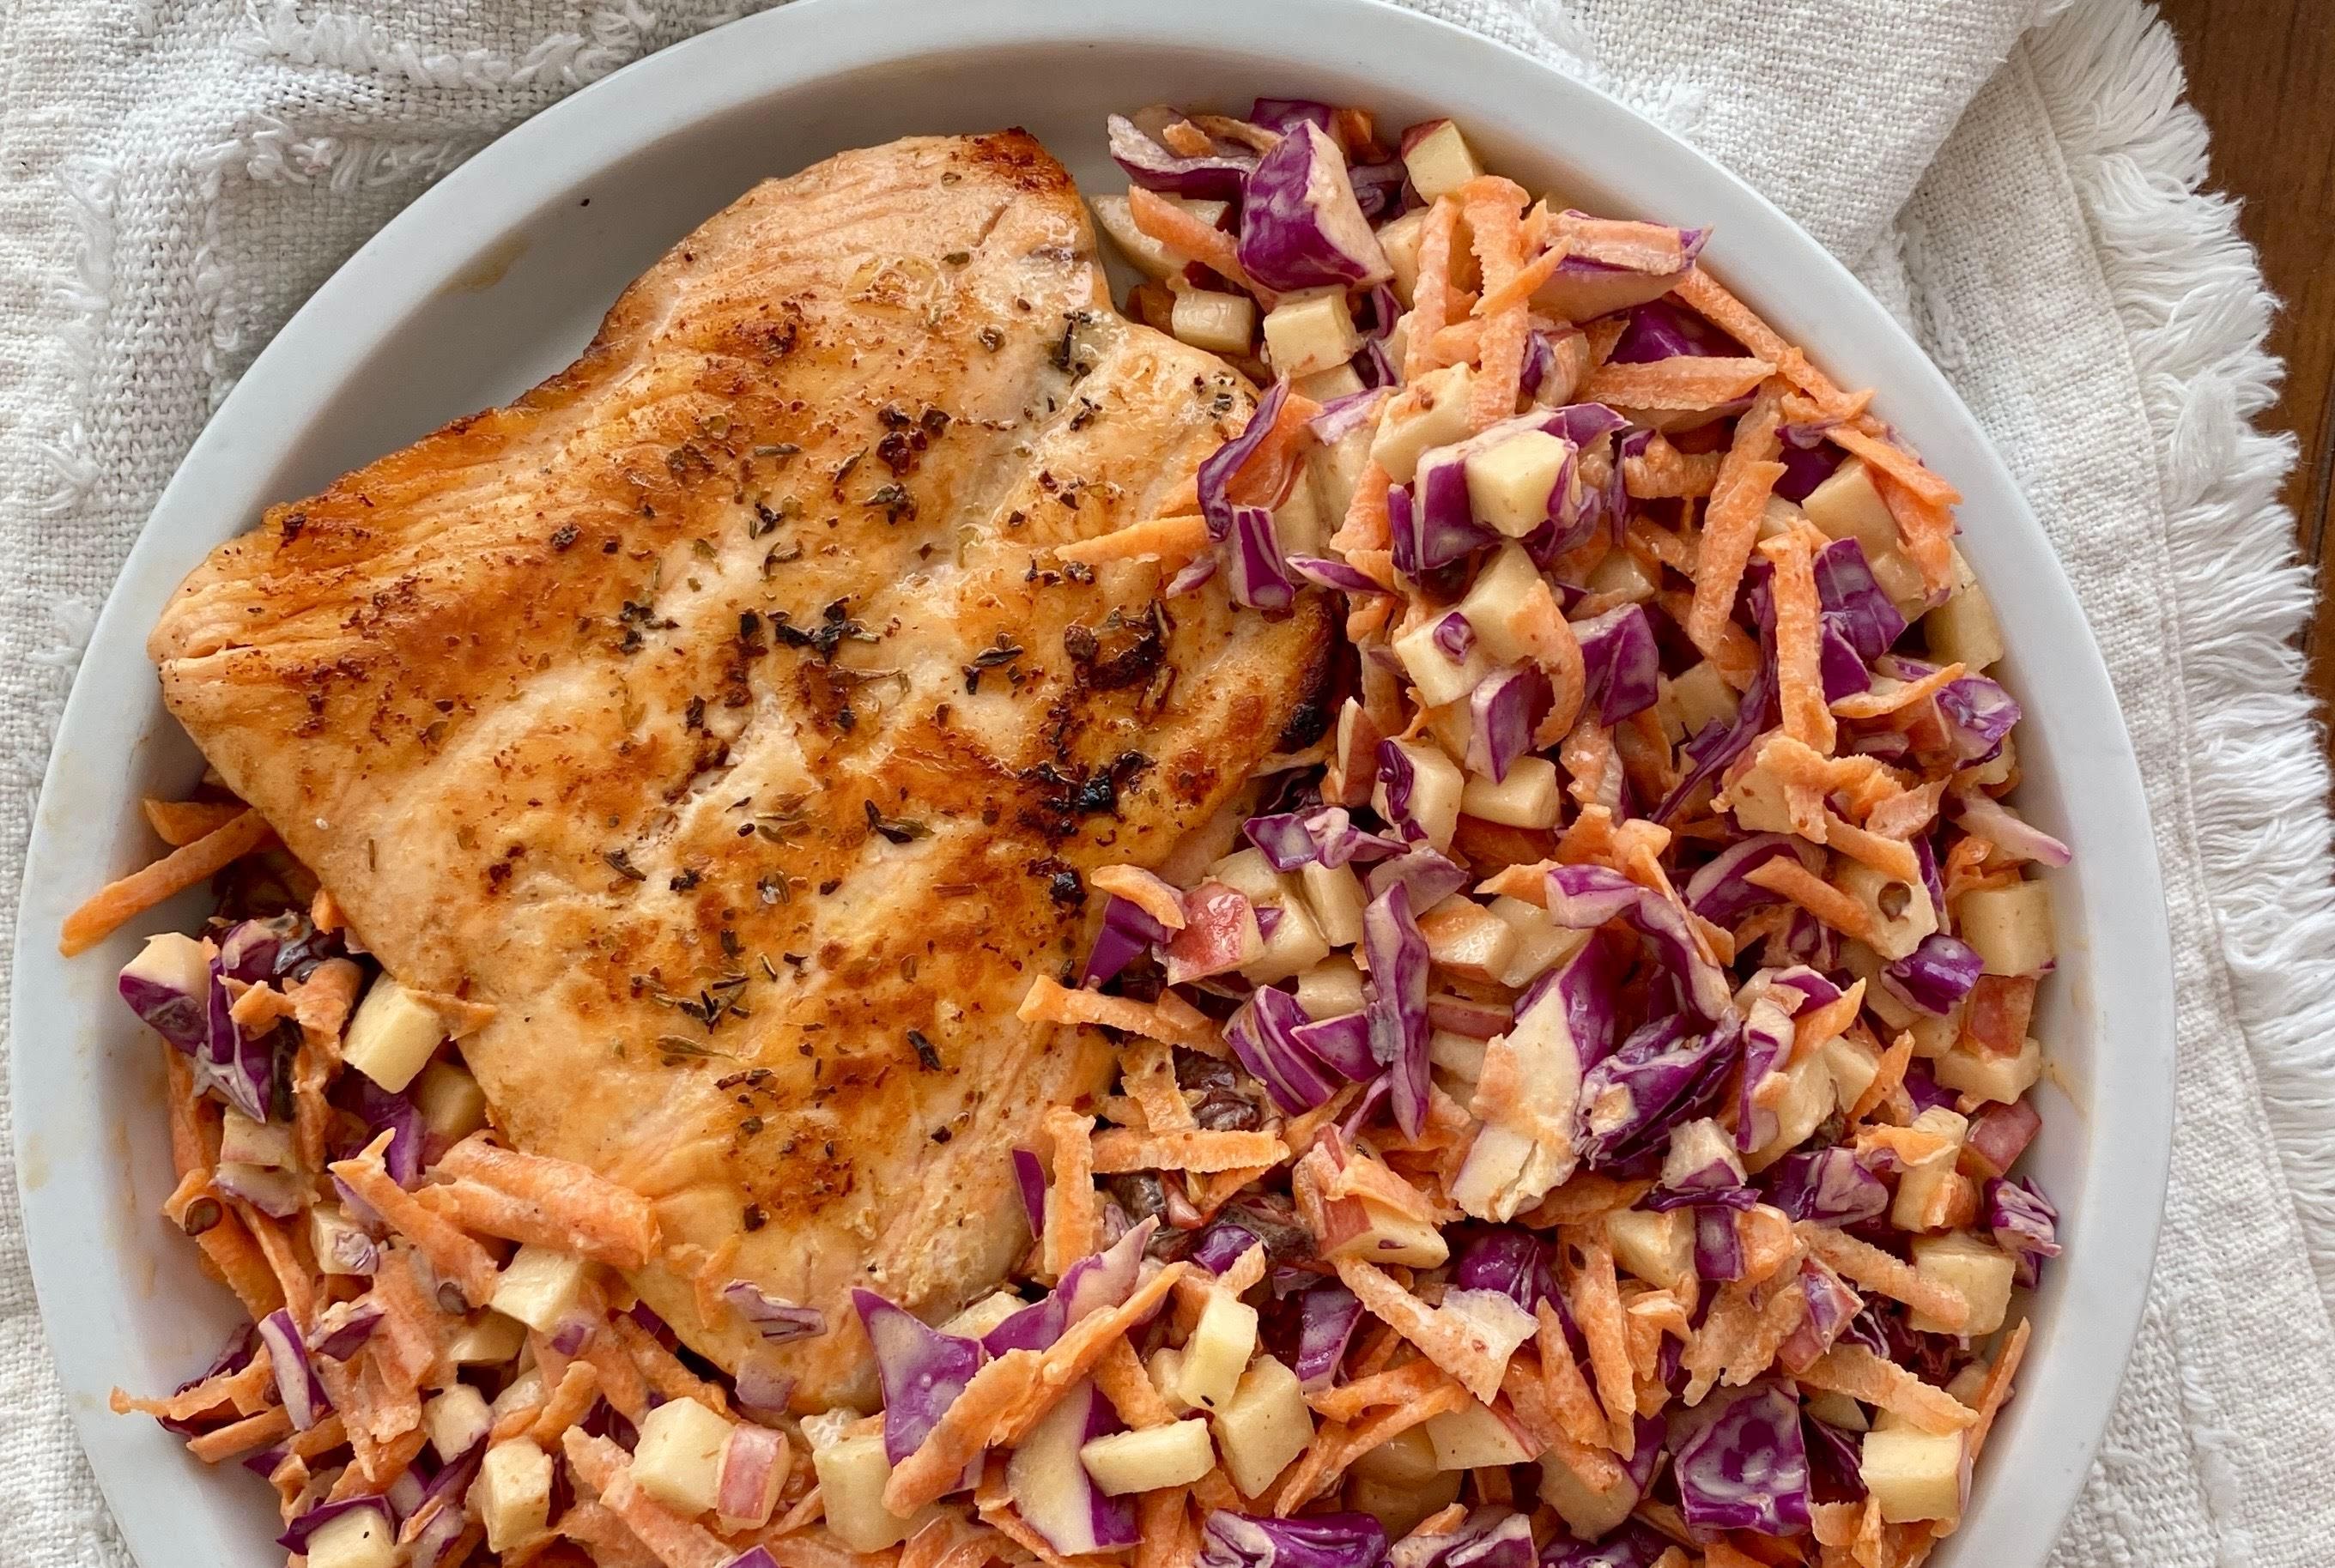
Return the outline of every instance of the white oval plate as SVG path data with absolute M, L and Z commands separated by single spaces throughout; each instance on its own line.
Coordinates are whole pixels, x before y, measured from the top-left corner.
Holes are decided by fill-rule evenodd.
M 449 176 L 353 257 L 265 351 L 195 445 L 135 548 L 99 623 L 61 727 L 29 852 L 15 972 L 15 1112 L 32 1256 L 50 1341 L 98 1479 L 144 1568 L 274 1561 L 267 1491 L 233 1467 L 209 1472 L 149 1419 L 110 1415 L 106 1390 L 165 1391 L 205 1362 L 236 1316 L 155 1209 L 170 1185 L 156 1045 L 115 999 L 114 973 L 137 946 L 135 931 L 70 963 L 53 946 L 62 916 L 93 888 L 150 854 L 137 800 L 191 786 L 200 760 L 162 709 L 142 642 L 172 589 L 214 545 L 255 525 L 266 503 L 298 496 L 456 416 L 506 400 L 570 362 L 618 291 L 680 237 L 760 179 L 902 134 L 1030 127 L 1096 192 L 1124 187 L 1103 150 L 1105 112 L 1161 100 L 1239 110 L 1259 92 L 1366 104 L 1395 126 L 1439 113 L 1459 119 L 1490 166 L 1596 211 L 1717 227 L 1705 261 L 1845 383 L 1879 387 L 1877 405 L 1964 494 L 1965 549 L 1996 599 L 2010 645 L 2010 679 L 2025 708 L 2022 807 L 2076 847 L 2076 866 L 2054 878 L 2063 953 L 2038 1032 L 2052 1051 L 2034 1168 L 2064 1212 L 2068 1254 L 2047 1271 L 2028 1372 L 1982 1462 L 1967 1524 L 1935 1560 L 1960 1568 L 2036 1568 L 2076 1493 L 2109 1414 L 2149 1274 L 2170 1150 L 2172 1040 L 2169 949 L 2152 838 L 2135 763 L 2100 658 L 2043 533 L 1974 421 L 1914 342 L 1835 260 L 1759 195 L 1664 131 L 1522 55 L 1418 15 L 1352 0 L 1193 0 L 1149 8 L 1071 0 L 810 0 L 725 27 L 631 66 L 531 121 Z M 157 930 L 198 915 L 193 895 L 138 925 Z

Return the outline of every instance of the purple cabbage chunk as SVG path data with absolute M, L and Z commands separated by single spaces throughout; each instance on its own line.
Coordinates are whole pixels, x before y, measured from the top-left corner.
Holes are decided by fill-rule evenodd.
M 941 1333 L 899 1306 L 871 1292 L 855 1289 L 852 1302 L 869 1337 L 884 1393 L 884 1436 L 887 1458 L 896 1465 L 916 1451 L 983 1364 L 986 1357 L 979 1341 Z
M 1245 182 L 1236 255 L 1241 267 L 1254 282 L 1268 291 L 1287 292 L 1326 286 L 1368 287 L 1389 279 L 1393 272 L 1356 198 L 1344 153 L 1322 127 L 1308 121 L 1291 128 L 1273 150 L 1261 157 Z
M 1732 1399 L 1675 1447 L 1673 1466 L 1684 1523 L 1696 1534 L 1740 1529 L 1774 1537 L 1804 1534 L 1811 1524 L 1808 1463 L 1796 1399 L 1786 1390 L 1773 1386 L 1751 1389 Z

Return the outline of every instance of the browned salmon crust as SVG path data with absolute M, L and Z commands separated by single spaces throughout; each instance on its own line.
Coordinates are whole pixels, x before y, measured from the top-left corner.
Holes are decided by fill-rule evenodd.
M 1048 1105 L 1093 1095 L 1109 1068 L 1100 1038 L 1015 1021 L 1030 977 L 1075 963 L 1100 913 L 1083 873 L 1110 861 L 1158 865 L 1274 751 L 1317 731 L 1332 633 L 1318 595 L 1278 622 L 1232 610 L 1219 586 L 1166 604 L 1153 564 L 1061 571 L 1049 547 L 1139 520 L 1249 413 L 1250 390 L 1227 366 L 1113 314 L 1081 204 L 1064 169 L 1028 135 L 1016 131 L 852 151 L 755 189 L 688 237 L 625 293 L 580 360 L 510 406 L 463 420 L 269 516 L 190 576 L 150 639 L 168 703 L 224 777 L 320 875 L 368 945 L 406 982 L 494 1004 L 495 1020 L 465 1045 L 502 1132 L 518 1147 L 586 1161 L 655 1200 L 664 1250 L 635 1282 L 691 1345 L 733 1368 L 753 1334 L 730 1312 L 702 1319 L 686 1282 L 704 1271 L 827 1310 L 831 1332 L 780 1351 L 805 1408 L 871 1392 L 848 1290 L 864 1284 L 935 1318 L 994 1286 L 1028 1241 L 1008 1159 Z

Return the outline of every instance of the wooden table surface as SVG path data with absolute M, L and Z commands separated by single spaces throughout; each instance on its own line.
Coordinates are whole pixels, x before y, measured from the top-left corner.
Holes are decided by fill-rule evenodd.
M 2304 643 L 2323 720 L 2335 704 L 2335 605 L 2327 591 L 2335 537 L 2330 536 L 2330 481 L 2335 481 L 2335 0 L 2161 0 L 2160 8 L 2179 38 L 2192 102 L 2210 126 L 2212 188 L 2243 200 L 2240 227 L 2260 253 L 2269 285 L 2283 302 L 2269 345 L 2289 367 L 2284 396 L 2267 421 L 2298 436 L 2301 456 L 2285 493 L 2295 516 L 2300 552 L 2321 572 L 2320 595 Z

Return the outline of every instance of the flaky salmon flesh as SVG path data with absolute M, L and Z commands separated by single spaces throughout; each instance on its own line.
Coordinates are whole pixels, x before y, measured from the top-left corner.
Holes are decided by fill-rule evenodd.
M 461 1050 L 513 1147 L 584 1162 L 654 1201 L 661 1252 L 632 1282 L 690 1346 L 733 1370 L 756 1331 L 692 1285 L 709 1272 L 824 1311 L 829 1331 L 776 1352 L 803 1409 L 873 1398 L 867 1345 L 848 1298 L 864 1285 L 935 1321 L 994 1287 L 1030 1243 L 1009 1153 L 1035 1144 L 1045 1108 L 1096 1096 L 1113 1067 L 1102 1037 L 1015 1020 L 1032 977 L 1076 965 L 1100 915 L 1084 874 L 1105 863 L 1161 864 L 1274 754 L 1319 733 L 1331 644 L 1328 607 L 1311 593 L 1280 620 L 1233 610 L 1220 585 L 1167 601 L 1156 563 L 1062 568 L 1051 547 L 1147 518 L 1252 411 L 1253 389 L 1226 363 L 1115 315 L 1081 202 L 1065 169 L 1022 131 L 855 150 L 757 188 L 688 237 L 620 296 L 582 358 L 509 406 L 465 419 L 345 477 L 215 551 L 182 586 L 150 638 L 168 705 L 226 780 L 321 877 L 364 944 L 402 982 L 494 1009 Z

